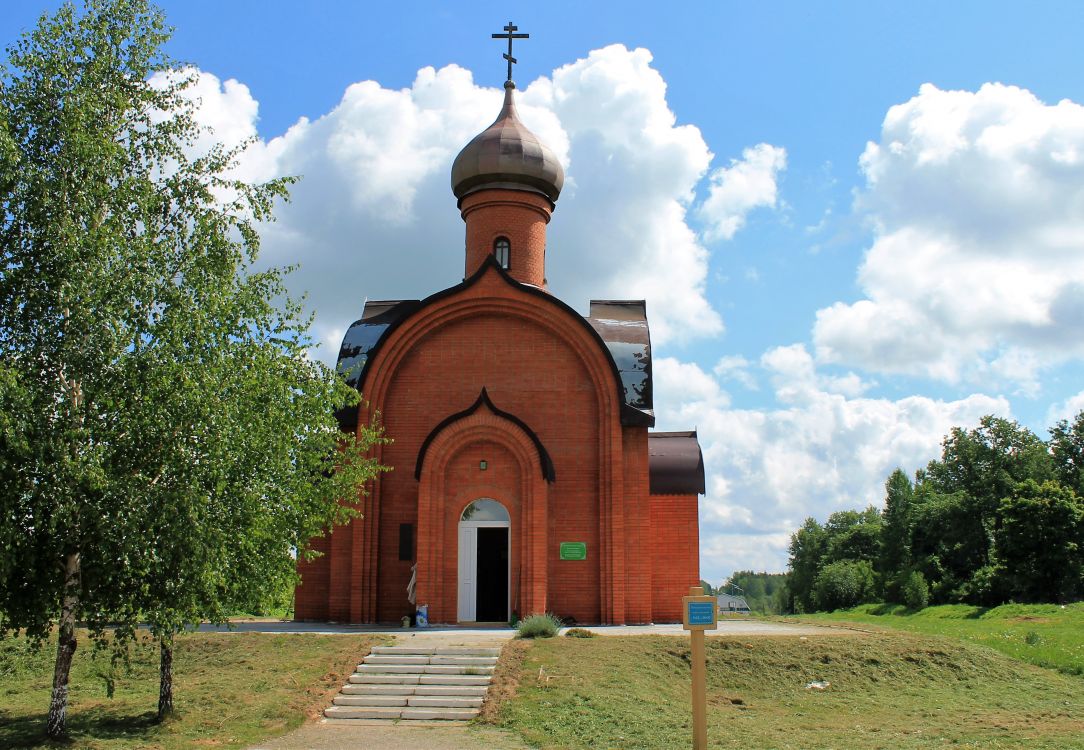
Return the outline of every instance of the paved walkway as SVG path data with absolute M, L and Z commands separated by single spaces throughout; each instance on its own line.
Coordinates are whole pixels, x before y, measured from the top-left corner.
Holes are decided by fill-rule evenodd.
M 528 750 L 528 746 L 515 735 L 493 727 L 462 722 L 401 722 L 374 720 L 322 720 L 256 746 L 249 750 L 354 750 L 360 748 L 386 750 Z M 514 636 L 515 630 L 508 628 L 477 628 L 435 627 L 418 630 L 376 626 L 253 620 L 234 622 L 233 632 L 300 633 L 381 633 L 396 636 L 396 645 L 425 647 L 480 646 L 499 647 Z M 718 631 L 707 631 L 707 635 L 727 637 L 775 636 L 856 635 L 855 631 L 836 628 L 768 622 L 751 619 L 728 619 L 719 622 Z M 587 628 L 603 636 L 640 635 L 685 635 L 681 624 L 636 626 L 592 626 Z M 223 632 L 227 628 L 204 625 L 198 629 L 202 632 Z
M 423 629 L 406 629 L 390 626 L 300 622 L 273 620 L 239 620 L 232 623 L 232 628 L 203 624 L 198 627 L 199 632 L 311 633 L 326 634 L 378 633 L 398 637 L 397 645 L 428 644 L 441 647 L 459 645 L 497 645 L 513 637 L 516 630 L 509 628 L 464 628 L 444 626 L 435 626 Z M 725 637 L 766 636 L 853 635 L 856 630 L 808 624 L 795 624 L 736 618 L 720 620 L 718 630 L 705 632 L 708 636 Z M 634 635 L 657 635 L 686 636 L 681 623 L 665 624 L 612 626 L 581 626 L 603 636 Z

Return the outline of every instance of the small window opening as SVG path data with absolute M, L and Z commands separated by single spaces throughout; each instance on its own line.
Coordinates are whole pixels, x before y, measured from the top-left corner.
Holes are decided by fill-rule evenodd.
M 506 270 L 510 268 L 510 241 L 504 237 L 498 237 L 494 243 L 494 254 L 499 265 Z
M 398 559 L 401 561 L 412 561 L 414 558 L 414 525 L 410 523 L 399 524 L 399 540 Z

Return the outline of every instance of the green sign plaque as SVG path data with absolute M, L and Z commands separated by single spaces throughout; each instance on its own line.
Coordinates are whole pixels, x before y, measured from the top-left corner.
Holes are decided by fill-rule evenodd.
M 587 556 L 587 545 L 583 542 L 562 542 L 560 545 L 560 560 L 585 560 Z

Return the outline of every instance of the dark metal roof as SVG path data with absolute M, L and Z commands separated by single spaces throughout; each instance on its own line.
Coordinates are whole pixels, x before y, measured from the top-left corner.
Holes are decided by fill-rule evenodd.
M 367 301 L 360 319 L 351 324 L 344 337 L 338 357 L 337 370 L 347 383 L 356 389 L 360 387 L 362 376 L 370 354 L 391 324 L 418 308 L 419 300 L 389 300 L 387 301 Z M 357 426 L 357 407 L 349 407 L 339 410 L 336 414 L 342 431 L 353 432 Z
M 415 313 L 474 284 L 490 269 L 498 273 L 505 282 L 560 309 L 584 326 L 606 355 L 615 379 L 621 410 L 621 425 L 651 427 L 656 421 L 652 410 L 650 372 L 650 342 L 643 302 L 601 302 L 600 315 L 607 315 L 594 320 L 585 318 L 564 302 L 535 286 L 517 281 L 490 254 L 476 272 L 464 281 L 421 300 L 367 302 L 362 318 L 348 328 L 340 351 L 337 369 L 352 386 L 363 392 L 371 361 L 391 332 Z M 341 410 L 337 415 L 343 431 L 352 432 L 356 429 L 357 408 Z M 627 369 L 620 369 L 614 354 L 616 348 Z M 600 332 L 604 330 L 614 343 L 613 348 Z
M 524 190 L 542 195 L 552 202 L 556 201 L 563 187 L 564 175 L 562 167 L 554 152 L 529 131 L 518 118 L 513 97 L 513 88 L 506 86 L 503 106 L 496 120 L 467 144 L 454 160 L 451 175 L 452 190 L 458 199 L 482 189 L 502 189 Z
M 543 478 L 550 483 L 555 481 L 555 469 L 551 458 L 537 434 L 524 422 L 513 414 L 504 411 L 496 407 L 489 398 L 487 390 L 483 387 L 479 396 L 471 406 L 464 410 L 450 415 L 440 422 L 428 435 L 420 448 L 416 463 L 415 478 L 420 479 L 425 456 L 431 443 L 442 430 L 453 423 L 471 415 L 479 409 L 484 403 L 492 413 L 513 423 L 522 429 L 530 437 L 538 453 Z
M 642 300 L 591 300 L 590 315 L 587 320 L 604 341 L 618 369 L 622 383 L 625 404 L 653 418 L 653 391 L 652 387 L 650 331 L 646 313 L 646 303 Z
M 648 434 L 649 470 L 650 494 L 702 494 L 706 493 L 704 461 L 695 430 L 686 432 L 657 432 Z

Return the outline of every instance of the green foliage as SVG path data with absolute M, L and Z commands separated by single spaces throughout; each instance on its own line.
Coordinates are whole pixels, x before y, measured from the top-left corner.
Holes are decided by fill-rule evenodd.
M 843 511 L 832 514 L 823 526 L 811 518 L 792 536 L 788 585 L 789 611 L 808 612 L 832 602 L 837 607 L 841 597 L 825 593 L 818 599 L 817 584 L 827 593 L 843 581 L 837 573 L 821 576 L 829 566 L 842 562 L 871 561 L 877 576 L 860 601 L 922 602 L 913 573 L 922 574 L 929 604 L 962 602 L 991 607 L 1007 601 L 1070 601 L 1084 596 L 1084 504 L 1077 490 L 1084 465 L 1084 411 L 1071 424 L 1065 420 L 1052 427 L 1049 445 L 1015 422 L 987 415 L 974 430 L 953 429 L 944 441 L 942 456 L 917 473 L 914 485 L 898 468 L 887 478 L 884 510 Z
M 879 511 L 872 506 L 860 512 L 851 510 L 841 511 L 831 514 L 825 526 L 827 541 L 826 553 L 829 559 L 838 561 L 845 560 L 875 562 L 879 554 L 882 523 Z
M 817 582 L 825 566 L 838 562 L 866 563 L 862 568 L 871 570 L 879 555 L 882 521 L 876 508 L 870 507 L 863 511 L 840 511 L 832 514 L 822 528 L 814 519 L 809 518 L 792 538 L 788 586 L 792 599 L 790 611 L 802 612 L 813 611 L 822 607 L 817 598 Z M 876 594 L 876 586 L 862 586 L 863 596 Z
M 217 146 L 195 154 L 200 135 L 184 92 L 192 81 L 160 52 L 169 35 L 162 14 L 143 0 L 89 0 L 81 16 L 68 4 L 8 49 L 8 66 L 0 72 L 0 412 L 0 632 L 17 631 L 40 643 L 59 622 L 62 646 L 56 668 L 65 685 L 75 619 L 88 623 L 93 638 L 104 639 L 106 624 L 121 648 L 141 620 L 165 643 L 190 621 L 222 620 L 229 609 L 261 607 L 295 581 L 295 550 L 304 555 L 310 539 L 356 512 L 346 499 L 380 469 L 366 454 L 379 432 L 365 429 L 357 440 L 340 434 L 333 412 L 359 397 L 327 368 L 309 356 L 308 316 L 286 294 L 283 269 L 255 270 L 261 222 L 270 221 L 275 201 L 285 198 L 289 179 L 251 185 L 230 177 L 235 155 Z M 66 687 L 55 694 L 49 729 L 62 728 Z
M 885 484 L 885 503 L 876 569 L 884 583 L 883 587 L 886 601 L 899 601 L 902 594 L 899 588 L 898 572 L 907 569 L 911 563 L 911 551 L 914 496 L 914 489 L 912 483 L 903 471 L 898 468 L 891 473 Z
M 1071 423 L 1066 420 L 1061 420 L 1050 430 L 1051 434 L 1050 448 L 1058 481 L 1064 486 L 1071 489 L 1080 497 L 1084 497 L 1084 411 L 1081 411 Z
M 929 462 L 924 479 L 941 493 L 963 492 L 984 502 L 986 511 L 992 511 L 1000 499 L 1009 495 L 1016 484 L 1029 479 L 1041 482 L 1054 478 L 1054 467 L 1047 445 L 1027 429 L 1012 421 L 988 415 L 981 418 L 979 427 L 969 431 L 954 427 L 943 443 L 942 460 Z
M 930 565 L 937 565 L 942 572 L 940 585 L 936 587 L 938 601 L 954 601 L 965 598 L 978 602 L 984 589 L 970 582 L 974 571 L 995 564 L 992 541 L 999 522 L 998 513 L 1002 499 L 1011 496 L 1018 484 L 1030 480 L 1040 483 L 1054 479 L 1054 464 L 1046 444 L 1031 432 L 1013 421 L 985 415 L 978 427 L 970 431 L 954 428 L 944 442 L 941 461 L 931 461 L 920 478 L 919 500 L 933 507 L 921 509 L 916 524 L 925 530 L 926 574 L 932 581 Z M 930 533 L 938 536 L 935 544 L 930 543 Z
M 1064 602 L 1084 598 L 1084 502 L 1069 488 L 1050 481 L 1040 484 L 1029 480 L 1018 485 L 1012 496 L 1002 500 L 998 515 L 1000 522 L 995 532 L 994 542 L 997 553 L 998 572 L 1009 595 L 1016 601 L 1029 602 L 1053 601 Z
M 933 585 L 933 600 L 938 603 L 960 601 L 971 589 L 967 585 L 975 572 L 989 564 L 991 550 L 984 512 L 979 506 L 981 502 L 963 491 L 940 494 L 923 483 L 918 490 L 912 530 L 912 556 L 916 566 Z
M 797 612 L 815 611 L 816 607 L 813 598 L 814 583 L 826 553 L 827 543 L 827 536 L 824 528 L 814 518 L 807 518 L 801 528 L 792 536 L 789 549 L 790 553 L 788 586 L 791 598 L 791 610 Z
M 583 628 L 570 628 L 564 633 L 565 637 L 574 638 L 591 638 L 598 637 L 596 633 L 590 630 Z
M 848 608 L 867 600 L 874 590 L 874 576 L 871 564 L 867 561 L 840 560 L 824 566 L 818 574 L 814 583 L 813 597 L 818 610 L 830 610 Z
M 925 578 L 921 572 L 911 571 L 904 578 L 902 584 L 899 588 L 902 601 L 909 609 L 917 611 L 925 608 L 929 601 L 929 588 Z
M 520 621 L 517 628 L 517 638 L 550 638 L 556 635 L 563 624 L 557 616 L 551 613 L 532 614 Z

